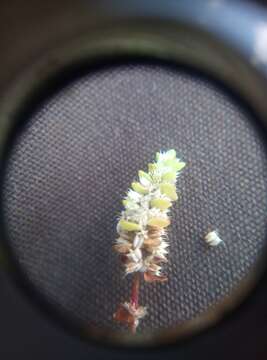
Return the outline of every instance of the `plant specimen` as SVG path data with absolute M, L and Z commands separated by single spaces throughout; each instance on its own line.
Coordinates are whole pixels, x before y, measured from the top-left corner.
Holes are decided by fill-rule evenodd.
M 162 265 L 167 262 L 168 244 L 166 237 L 166 229 L 170 224 L 169 212 L 173 202 L 177 200 L 176 183 L 178 176 L 186 164 L 176 157 L 176 151 L 172 149 L 165 152 L 158 152 L 156 155 L 156 161 L 148 165 L 148 172 L 140 170 L 138 173 L 138 180 L 133 182 L 126 196 L 123 200 L 124 209 L 120 216 L 117 227 L 118 237 L 113 248 L 120 256 L 121 261 L 124 267 L 126 275 L 133 274 L 133 281 L 130 301 L 121 303 L 114 315 L 114 319 L 119 322 L 127 324 L 133 333 L 135 333 L 140 319 L 146 315 L 147 311 L 145 307 L 139 305 L 139 291 L 141 278 L 146 282 L 163 282 L 167 281 L 167 277 L 162 273 Z

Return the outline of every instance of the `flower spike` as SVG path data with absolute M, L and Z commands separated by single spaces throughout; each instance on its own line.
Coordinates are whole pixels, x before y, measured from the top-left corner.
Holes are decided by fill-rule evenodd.
M 138 296 L 141 276 L 147 282 L 163 282 L 167 281 L 167 277 L 161 273 L 162 269 L 162 264 L 167 262 L 167 249 L 169 245 L 165 239 L 166 229 L 170 224 L 169 212 L 173 202 L 178 199 L 176 191 L 176 181 L 181 171 L 187 164 L 176 157 L 176 151 L 172 149 L 165 152 L 158 152 L 156 155 L 156 161 L 152 163 L 148 164 L 148 171 L 139 170 L 138 175 L 138 181 L 132 182 L 131 187 L 123 201 L 124 209 L 121 214 L 117 227 L 118 237 L 114 246 L 114 250 L 120 254 L 126 275 L 135 273 L 132 291 L 131 301 L 120 304 L 118 309 L 114 316 L 114 320 L 127 324 L 135 332 L 140 320 L 147 312 L 145 308 L 138 305 Z

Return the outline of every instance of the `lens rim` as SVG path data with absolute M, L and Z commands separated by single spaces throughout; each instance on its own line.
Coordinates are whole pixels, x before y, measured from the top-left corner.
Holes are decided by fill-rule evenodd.
M 263 134 L 267 134 L 267 102 L 263 100 L 266 92 L 266 83 L 259 72 L 245 60 L 242 56 L 215 37 L 196 26 L 161 20 L 150 20 L 136 19 L 132 21 L 117 21 L 113 24 L 97 27 L 92 31 L 72 39 L 64 44 L 59 48 L 54 48 L 44 54 L 8 88 L 5 95 L 0 102 L 1 123 L 0 140 L 0 171 L 1 175 L 0 184 L 3 189 L 4 172 L 11 142 L 14 132 L 21 124 L 21 119 L 27 117 L 47 94 L 47 83 L 55 90 L 61 83 L 62 76 L 66 79 L 66 75 L 72 77 L 77 69 L 89 69 L 107 62 L 122 61 L 133 58 L 146 59 L 152 59 L 175 65 L 190 67 L 213 78 L 235 94 L 244 104 L 248 104 L 249 111 L 253 113 Z M 176 329 L 160 333 L 144 335 L 135 338 L 89 328 L 85 328 L 47 302 L 29 280 L 20 265 L 8 241 L 2 210 L 0 220 L 1 246 L 6 254 L 13 278 L 33 302 L 46 311 L 50 316 L 58 321 L 70 332 L 92 343 L 102 346 L 142 348 L 155 348 L 166 345 L 176 345 L 190 337 L 199 335 L 212 326 L 220 327 L 234 316 L 233 310 L 242 311 L 252 302 L 254 293 L 264 286 L 264 280 L 267 276 L 264 260 L 267 254 L 265 250 L 251 276 L 245 279 L 231 295 L 231 301 L 225 299 L 213 310 L 209 310 L 202 315 Z M 250 297 L 243 301 L 245 296 L 250 291 Z M 2 207 L 3 201 L 1 192 L 0 207 Z M 257 279 L 257 287 L 253 290 Z

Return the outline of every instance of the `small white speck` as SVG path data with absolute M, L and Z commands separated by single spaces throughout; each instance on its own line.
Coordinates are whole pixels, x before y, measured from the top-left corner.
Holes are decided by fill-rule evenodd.
M 204 238 L 205 242 L 210 246 L 216 246 L 220 244 L 223 240 L 219 237 L 218 232 L 215 230 L 208 232 Z

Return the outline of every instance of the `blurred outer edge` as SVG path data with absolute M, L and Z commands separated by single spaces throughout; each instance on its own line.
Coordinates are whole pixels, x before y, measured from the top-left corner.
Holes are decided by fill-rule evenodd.
M 108 2 L 100 1 L 94 8 L 90 7 L 90 3 L 83 2 L 71 3 L 67 1 L 59 1 L 50 7 L 44 4 L 38 7 L 37 2 L 31 2 L 23 5 L 24 9 L 19 8 L 19 3 L 17 0 L 17 7 L 20 17 L 11 16 L 7 3 L 2 5 L 4 10 L 1 16 L 10 16 L 18 21 L 15 27 L 7 29 L 8 20 L 1 23 L 0 31 L 4 40 L 4 45 L 0 50 L 3 55 L 2 64 L 0 70 L 0 91 L 6 96 L 6 86 L 9 87 L 10 83 L 16 79 L 18 74 L 32 65 L 38 75 L 38 82 L 55 72 L 61 67 L 62 58 L 56 56 L 52 49 L 63 49 L 65 43 L 72 43 L 72 39 L 78 38 L 83 39 L 82 33 L 91 31 L 96 24 L 103 23 L 105 18 L 115 16 L 123 19 L 141 17 L 147 24 L 146 18 L 157 18 L 174 20 L 181 19 L 186 20 L 191 23 L 203 24 L 203 29 L 210 27 L 212 22 L 202 19 L 200 15 L 205 13 L 205 6 L 212 1 L 195 1 L 194 6 L 195 11 L 189 13 L 189 2 L 183 1 L 177 2 L 173 1 L 155 2 L 147 1 L 144 5 L 139 1 L 129 1 L 126 6 L 124 1 L 114 1 L 111 8 Z M 218 19 L 223 17 L 220 11 L 212 14 L 214 27 L 217 21 L 219 25 L 217 31 L 210 29 L 229 44 L 240 46 L 236 50 L 247 56 L 253 45 L 249 46 L 247 42 L 235 32 L 236 23 L 232 23 L 232 31 L 229 27 L 229 22 L 223 27 Z M 15 92 L 7 94 L 19 98 L 22 105 L 30 90 L 25 83 L 22 87 L 23 80 L 33 84 L 34 80 L 31 76 L 31 70 L 25 73 L 15 87 Z M 8 95 L 2 104 L 5 110 L 4 119 L 11 119 L 14 98 L 6 101 Z M 234 69 L 242 73 L 247 84 L 249 79 L 246 75 L 247 65 L 234 61 Z M 259 88 L 245 89 L 251 96 L 254 91 L 265 89 L 265 85 L 260 76 L 255 74 Z M 257 105 L 261 108 L 261 112 L 266 114 L 266 107 L 263 96 L 260 92 L 256 95 Z M 253 14 L 255 21 L 262 21 L 256 10 Z M 150 42 L 138 45 L 143 46 L 143 50 L 149 50 Z M 29 16 L 33 15 L 37 16 L 38 10 L 41 17 L 34 20 Z M 251 25 L 248 15 L 248 22 L 243 23 L 245 29 Z M 239 2 L 234 2 L 232 9 L 237 9 Z M 238 76 L 236 72 L 232 71 L 227 76 Z M 160 38 L 166 34 L 157 34 L 156 38 Z M 248 10 L 253 8 L 249 5 L 246 5 Z M 217 58 L 219 68 L 222 64 Z M 36 68 L 33 64 L 40 63 Z M 16 6 L 11 10 L 16 12 Z M 112 12 L 107 17 L 108 10 Z M 30 36 L 25 36 L 24 30 Z M 168 42 L 170 47 L 173 40 Z M 230 12 L 233 16 L 238 14 Z M 27 23 L 27 19 L 26 15 L 30 17 Z M 131 21 L 128 21 L 129 29 Z M 230 54 L 226 61 L 230 60 Z M 196 51 L 197 47 L 191 50 Z M 195 13 L 196 18 L 192 17 Z M 65 56 L 63 51 L 61 55 Z
M 0 6 L 0 52 L 1 56 L 0 75 L 0 93 L 5 92 L 5 88 L 16 76 L 22 70 L 51 48 L 56 47 L 74 37 L 85 32 L 90 32 L 95 25 L 105 23 L 106 19 L 133 18 L 150 18 L 174 21 L 181 20 L 185 22 L 196 24 L 216 35 L 246 55 L 252 57 L 255 31 L 258 25 L 267 22 L 267 11 L 246 1 L 226 0 L 193 0 L 193 7 L 191 1 L 185 0 L 148 0 L 144 1 L 140 0 L 100 0 L 96 1 L 84 0 L 77 1 L 67 0 L 48 1 L 44 2 L 40 0 L 29 0 L 22 4 L 20 0 L 3 0 Z M 267 71 L 267 64 L 263 64 L 263 68 Z

